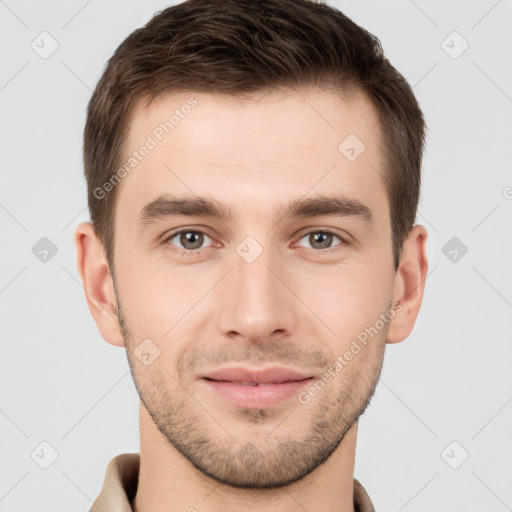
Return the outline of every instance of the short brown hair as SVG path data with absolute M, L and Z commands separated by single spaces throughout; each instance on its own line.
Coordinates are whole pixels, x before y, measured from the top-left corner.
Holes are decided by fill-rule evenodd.
M 84 169 L 88 188 L 88 202 L 92 223 L 104 246 L 110 267 L 113 272 L 114 222 L 116 187 L 99 199 L 97 192 L 114 174 L 120 164 L 131 115 L 136 102 L 145 97 L 150 101 L 161 93 L 190 91 L 228 94 L 242 96 L 287 87 L 311 87 L 326 88 L 342 93 L 354 89 L 363 90 L 371 101 L 379 114 L 382 152 L 384 157 L 384 180 L 390 204 L 394 265 L 397 270 L 404 240 L 414 224 L 420 191 L 422 157 L 425 140 L 425 124 L 422 112 L 410 86 L 384 55 L 379 39 L 352 21 L 340 11 L 321 2 L 310 0 L 188 0 L 157 13 L 145 26 L 134 31 L 122 42 L 108 62 L 89 102 L 83 144 Z

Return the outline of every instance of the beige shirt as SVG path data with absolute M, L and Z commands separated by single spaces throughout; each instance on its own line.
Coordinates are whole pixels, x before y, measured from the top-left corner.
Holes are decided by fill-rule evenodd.
M 133 512 L 130 503 L 135 496 L 137 490 L 140 458 L 139 453 L 126 453 L 118 455 L 111 460 L 107 467 L 103 486 L 101 491 L 89 512 Z M 356 512 L 375 512 L 374 507 L 367 493 L 361 484 L 354 477 L 354 507 Z

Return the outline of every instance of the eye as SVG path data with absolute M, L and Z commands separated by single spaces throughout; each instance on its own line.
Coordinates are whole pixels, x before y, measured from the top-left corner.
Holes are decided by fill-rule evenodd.
M 329 230 L 318 230 L 316 231 L 311 231 L 302 236 L 299 240 L 306 239 L 310 243 L 309 248 L 316 250 L 327 250 L 332 248 L 333 237 L 337 238 L 341 243 L 335 245 L 334 247 L 338 245 L 344 245 L 347 243 L 340 236 L 333 232 Z
M 210 247 L 212 245 L 203 247 L 203 245 L 207 239 L 212 240 L 207 234 L 199 230 L 191 229 L 182 229 L 182 230 L 172 233 L 164 239 L 165 247 L 169 250 L 183 254 L 188 254 L 192 255 L 197 254 L 203 249 Z M 305 247 L 300 242 L 304 239 L 310 244 L 305 246 L 316 251 L 326 252 L 331 250 L 335 250 L 337 246 L 349 245 L 350 244 L 339 235 L 330 230 L 324 229 L 307 232 L 298 239 L 299 245 Z M 332 246 L 335 237 L 341 242 Z
M 178 252 L 198 252 L 198 249 L 201 249 L 206 238 L 212 240 L 209 236 L 200 231 L 190 229 L 186 229 L 174 233 L 167 237 L 164 241 L 171 250 L 177 250 L 171 245 L 175 245 L 172 241 L 177 238 L 177 244 L 182 244 L 178 248 Z

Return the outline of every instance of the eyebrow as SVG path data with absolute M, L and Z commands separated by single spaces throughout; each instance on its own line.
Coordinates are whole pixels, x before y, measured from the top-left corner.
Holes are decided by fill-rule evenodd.
M 227 206 L 212 198 L 196 196 L 189 196 L 175 197 L 164 194 L 144 206 L 139 215 L 137 221 L 141 228 L 145 227 L 153 222 L 176 216 L 192 216 L 214 218 L 226 222 L 232 221 L 234 217 L 232 206 Z M 348 216 L 358 217 L 369 224 L 374 224 L 374 218 L 371 209 L 356 199 L 339 196 L 331 196 L 322 195 L 313 197 L 295 199 L 280 207 L 277 213 L 278 219 L 289 218 L 305 218 L 330 215 L 343 217 Z

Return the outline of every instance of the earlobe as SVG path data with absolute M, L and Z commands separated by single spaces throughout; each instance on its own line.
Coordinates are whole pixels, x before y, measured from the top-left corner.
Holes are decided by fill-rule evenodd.
M 108 343 L 118 346 L 124 346 L 124 340 L 117 315 L 117 304 L 113 281 L 103 246 L 90 222 L 83 222 L 76 228 L 75 235 L 76 262 L 84 287 L 87 304 L 92 315 L 102 336 Z
M 399 303 L 399 309 L 395 308 L 397 312 L 389 324 L 387 335 L 387 343 L 396 343 L 402 341 L 408 337 L 412 331 L 421 306 L 428 269 L 428 263 L 426 253 L 427 230 L 422 225 L 416 225 L 412 229 L 404 243 L 399 266 L 396 273 L 393 291 L 393 304 Z

